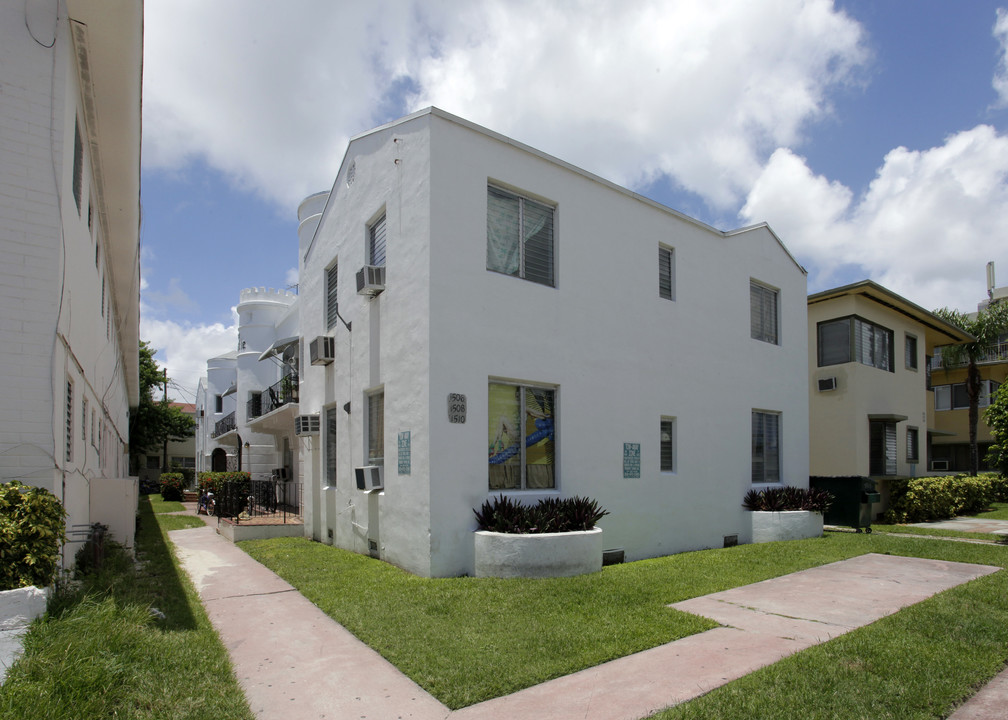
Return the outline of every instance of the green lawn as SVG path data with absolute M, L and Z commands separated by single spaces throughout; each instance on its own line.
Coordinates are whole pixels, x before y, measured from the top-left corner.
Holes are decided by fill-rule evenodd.
M 25 638 L 25 654 L 13 665 L 0 692 L 0 717 L 21 720 L 69 718 L 122 718 L 160 720 L 253 718 L 233 673 L 228 655 L 213 629 L 188 578 L 176 567 L 165 532 L 170 529 L 203 525 L 197 518 L 153 514 L 150 502 L 141 495 L 136 547 L 139 570 L 125 553 L 110 553 L 103 571 L 86 576 L 80 588 L 62 591 L 50 605 L 50 614 L 32 626 Z M 164 614 L 164 619 L 154 619 L 151 607 Z
M 870 552 L 876 552 L 1006 566 L 1008 551 L 1004 546 L 971 544 L 877 534 L 829 533 L 821 539 L 703 551 L 608 567 L 593 575 L 555 580 L 421 579 L 378 561 L 307 540 L 291 538 L 240 543 L 244 550 L 288 580 L 320 608 L 382 654 L 449 707 L 456 708 L 501 695 L 706 629 L 709 622 L 665 607 L 674 602 Z M 1008 573 L 1000 573 L 952 590 L 879 623 L 786 661 L 791 671 L 768 669 L 770 675 L 746 685 L 736 703 L 690 711 L 703 698 L 674 711 L 693 717 L 836 717 L 834 691 L 852 694 L 837 706 L 854 707 L 853 717 L 927 717 L 932 708 L 949 709 L 1003 667 L 1008 657 Z M 747 710 L 752 697 L 764 697 L 753 712 Z M 762 684 L 775 686 L 769 696 L 761 691 Z

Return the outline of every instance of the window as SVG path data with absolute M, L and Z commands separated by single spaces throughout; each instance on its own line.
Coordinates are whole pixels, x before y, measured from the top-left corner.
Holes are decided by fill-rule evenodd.
M 489 489 L 547 489 L 556 487 L 555 472 L 555 390 L 544 387 L 492 382 L 488 383 L 488 429 Z
M 380 391 L 367 396 L 367 437 L 368 465 L 383 465 L 384 457 L 384 392 Z
M 146 468 L 150 470 L 156 470 L 160 469 L 161 465 L 161 458 L 158 456 L 146 456 Z
M 780 482 L 780 413 L 753 410 L 752 415 L 752 483 L 775 483 Z
M 915 336 L 907 334 L 905 337 L 905 368 L 916 371 L 918 369 L 917 348 L 917 339 Z
M 195 457 L 177 456 L 172 456 L 170 465 L 172 467 L 191 468 L 189 469 L 195 468 Z
M 326 287 L 326 323 L 327 329 L 331 329 L 336 326 L 338 318 L 338 302 L 337 289 L 338 267 L 337 263 L 333 263 L 331 267 L 326 270 L 325 289 Z
M 223 413 L 223 396 L 218 394 L 219 395 L 215 395 L 215 413 Z
M 68 462 L 72 461 L 73 457 L 73 382 L 68 379 L 66 385 L 66 415 L 65 420 L 66 424 L 65 441 L 66 446 L 65 451 L 65 460 Z
M 660 470 L 663 472 L 675 472 L 675 419 L 662 417 L 660 424 Z
M 895 475 L 897 470 L 896 449 L 896 423 L 892 421 L 870 420 L 869 455 L 869 475 Z
M 667 247 L 659 246 L 659 297 L 671 300 L 675 300 L 674 263 L 674 249 Z
M 817 327 L 817 354 L 819 367 L 851 362 L 856 362 L 893 372 L 893 331 L 854 316 L 849 317 L 819 323 Z
M 73 166 L 73 194 L 78 212 L 80 215 L 82 207 L 83 173 L 83 145 L 79 121 L 79 119 L 75 119 L 74 147 Z
M 97 449 L 98 445 L 97 434 L 97 429 L 98 425 L 97 416 L 96 410 L 93 409 L 91 419 L 91 443 L 93 448 Z
M 917 427 L 908 427 L 906 441 L 907 448 L 906 455 L 906 462 L 915 464 L 919 462 L 919 432 Z
M 937 411 L 967 409 L 969 405 L 969 397 L 965 382 L 948 385 L 934 385 L 935 408 Z M 1000 385 L 997 381 L 989 380 L 981 380 L 978 398 L 978 408 L 987 407 L 990 403 L 991 396 L 996 392 Z
M 487 215 L 487 269 L 514 276 L 545 285 L 554 286 L 554 208 L 532 200 L 492 186 L 488 186 Z
M 326 484 L 330 487 L 337 487 L 337 408 L 336 406 L 326 409 L 325 416 L 325 433 L 326 441 L 325 450 L 326 454 L 325 458 L 326 466 Z
M 375 223 L 370 226 L 368 234 L 368 264 L 375 266 L 384 266 L 386 261 L 386 214 L 382 213 L 380 217 Z
M 85 444 L 85 450 L 86 450 L 88 419 L 88 402 L 86 397 L 82 397 L 81 429 L 81 436 L 82 440 Z
M 773 344 L 778 344 L 778 291 L 751 280 L 750 285 L 750 300 L 751 338 Z

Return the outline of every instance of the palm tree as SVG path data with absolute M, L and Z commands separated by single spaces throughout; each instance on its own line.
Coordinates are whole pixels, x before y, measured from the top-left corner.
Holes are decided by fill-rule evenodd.
M 968 418 L 970 453 L 970 476 L 976 476 L 979 468 L 979 456 L 977 442 L 977 428 L 979 413 L 979 396 L 981 388 L 981 378 L 978 366 L 990 351 L 992 346 L 999 341 L 1000 336 L 1008 331 L 1008 303 L 993 302 L 976 313 L 968 314 L 947 308 L 937 309 L 934 314 L 973 336 L 974 340 L 964 344 L 943 346 L 941 350 L 942 365 L 947 369 L 965 364 L 967 368 L 966 390 L 969 402 Z

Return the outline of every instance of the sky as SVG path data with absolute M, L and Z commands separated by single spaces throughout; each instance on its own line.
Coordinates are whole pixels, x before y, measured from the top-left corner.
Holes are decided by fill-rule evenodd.
M 1008 2 L 926 0 L 515 0 L 145 0 L 141 263 L 141 338 L 151 342 L 179 400 L 191 401 L 207 360 L 237 346 L 235 306 L 244 287 L 288 288 L 297 284 L 297 206 L 308 194 L 331 189 L 350 138 L 431 104 L 571 163 L 725 231 L 766 221 L 807 271 L 809 293 L 870 278 L 928 309 L 950 307 L 971 312 L 986 294 L 986 262 L 995 261 L 999 287 L 1008 284 Z

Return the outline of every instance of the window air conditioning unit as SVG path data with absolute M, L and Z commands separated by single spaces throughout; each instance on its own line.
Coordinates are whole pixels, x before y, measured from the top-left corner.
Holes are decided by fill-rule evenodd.
M 355 468 L 357 488 L 362 491 L 369 492 L 383 489 L 383 467 L 373 465 Z
M 949 462 L 947 459 L 943 459 L 939 460 L 937 459 L 932 461 L 932 470 L 937 471 L 947 471 L 949 468 Z
M 286 466 L 283 468 L 277 468 L 273 469 L 271 475 L 272 479 L 277 480 L 285 481 L 289 480 Z
M 359 270 L 356 275 L 357 294 L 373 297 L 381 293 L 385 288 L 385 267 L 366 265 Z
M 311 365 L 326 365 L 330 364 L 334 361 L 335 353 L 335 339 L 331 336 L 319 336 L 310 341 L 309 348 L 310 361 Z
M 295 417 L 295 435 L 300 436 L 316 435 L 320 434 L 320 414 L 313 414 L 311 415 L 299 415 Z
M 821 392 L 832 391 L 837 389 L 837 378 L 835 377 L 820 378 L 818 381 L 818 390 Z

